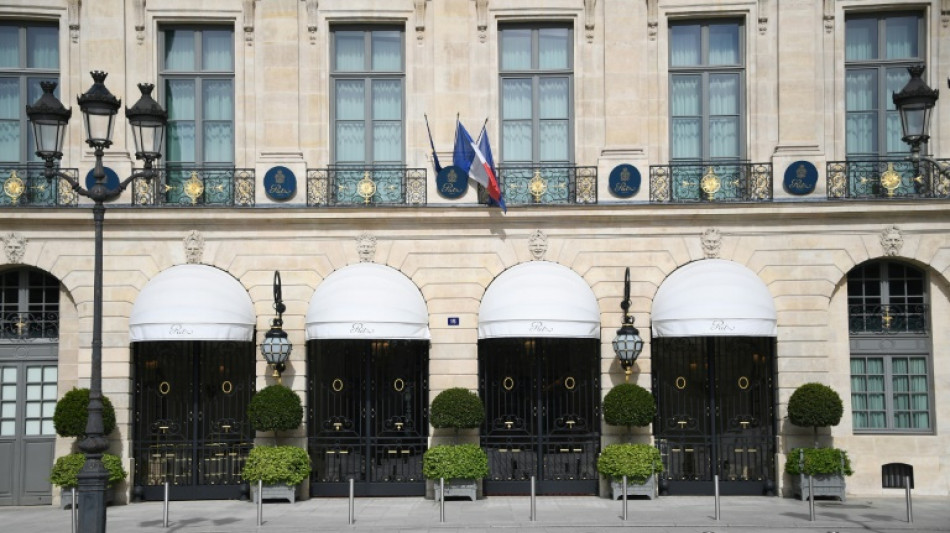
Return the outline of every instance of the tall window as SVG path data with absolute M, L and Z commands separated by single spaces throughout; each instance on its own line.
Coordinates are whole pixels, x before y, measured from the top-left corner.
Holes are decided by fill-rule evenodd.
M 59 307 L 59 282 L 56 278 L 37 270 L 29 269 L 16 269 L 0 273 L 0 341 L 21 341 L 25 339 L 58 339 Z
M 182 28 L 165 28 L 161 35 L 161 55 L 160 74 L 168 117 L 166 159 L 167 164 L 233 165 L 235 148 L 234 97 L 234 38 L 232 29 L 225 27 Z
M 871 158 L 908 152 L 909 147 L 901 141 L 902 131 L 899 115 L 892 101 L 892 94 L 901 90 L 910 78 L 905 67 L 924 61 L 923 18 L 918 14 L 890 13 L 849 16 L 846 20 L 845 39 L 846 99 L 846 149 L 848 158 Z
M 848 274 L 848 291 L 851 344 L 851 394 L 853 425 L 855 432 L 930 432 L 932 428 L 931 364 L 930 341 L 927 324 L 927 305 L 926 280 L 923 272 L 909 265 L 888 261 L 874 261 L 856 268 Z
M 355 28 L 357 27 L 335 27 L 332 33 L 331 68 L 333 159 L 338 164 L 402 165 L 404 160 L 404 98 L 405 86 L 404 31 L 399 27 Z
M 744 158 L 744 53 L 744 35 L 742 22 L 725 20 L 675 23 L 670 26 L 670 51 L 669 64 L 670 86 L 670 144 L 672 161 L 738 160 Z
M 0 162 L 19 163 L 39 160 L 35 155 L 35 145 L 32 132 L 25 113 L 25 106 L 34 103 L 42 93 L 40 81 L 59 81 L 59 36 L 58 26 L 54 24 L 1 22 L 0 27 Z M 58 98 L 59 92 L 58 86 L 56 92 Z
M 570 164 L 573 159 L 573 31 L 571 27 L 560 25 L 514 25 L 500 28 L 500 68 L 502 160 L 507 164 Z

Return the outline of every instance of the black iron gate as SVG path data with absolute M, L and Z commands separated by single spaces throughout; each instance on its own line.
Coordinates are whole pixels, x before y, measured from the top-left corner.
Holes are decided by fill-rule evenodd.
M 247 407 L 255 387 L 254 344 L 241 342 L 211 342 L 171 341 L 133 344 L 134 376 L 134 399 L 133 442 L 135 465 L 133 497 L 149 500 L 164 499 L 164 481 L 170 482 L 170 497 L 177 500 L 234 499 L 246 496 L 247 488 L 241 475 L 245 461 L 254 441 L 254 432 L 247 420 Z
M 479 340 L 479 360 L 480 394 L 486 407 L 486 421 L 481 432 L 481 446 L 488 452 L 490 475 L 484 482 L 485 494 L 530 494 L 530 477 L 536 476 L 538 494 L 596 494 L 598 490 L 597 457 L 600 445 L 599 372 L 599 341 L 595 339 L 514 338 Z
M 319 340 L 308 343 L 309 451 L 312 460 L 311 495 L 343 496 L 347 494 L 349 479 L 354 479 L 355 494 L 365 496 L 424 495 L 425 485 L 422 470 L 422 456 L 427 449 L 428 433 L 428 342 L 416 340 Z
M 698 338 L 655 338 L 652 347 L 653 388 L 658 404 L 658 414 L 654 426 L 656 440 L 664 459 L 665 469 L 661 479 L 661 490 L 671 494 L 713 494 L 713 475 L 719 475 L 721 494 L 772 494 L 775 488 L 774 368 L 774 339 L 755 337 L 702 337 Z

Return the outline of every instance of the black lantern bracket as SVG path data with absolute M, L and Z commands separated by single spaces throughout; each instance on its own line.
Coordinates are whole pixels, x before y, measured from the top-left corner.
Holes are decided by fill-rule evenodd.
M 915 170 L 919 175 L 919 166 L 921 160 L 931 163 L 944 180 L 950 179 L 950 163 L 938 161 L 925 154 L 921 154 L 921 146 L 929 141 L 929 129 L 933 109 L 939 96 L 938 90 L 930 88 L 922 77 L 926 65 L 921 63 L 906 67 L 911 77 L 907 84 L 898 92 L 892 94 L 892 100 L 900 115 L 903 135 L 901 140 L 911 147 L 911 155 L 909 159 L 914 165 Z
M 630 270 L 628 266 L 625 271 L 624 288 L 624 298 L 620 305 L 624 313 L 621 328 L 617 330 L 617 334 L 612 344 L 616 355 L 625 373 L 625 381 L 628 381 L 633 369 L 634 363 L 642 351 L 645 342 L 639 335 L 639 331 L 634 325 L 634 318 L 628 313 L 631 306 L 630 297 Z
M 261 351 L 264 358 L 274 369 L 273 377 L 280 383 L 282 374 L 286 369 L 286 363 L 292 351 L 292 347 L 287 334 L 283 329 L 282 314 L 287 310 L 282 298 L 282 285 L 279 271 L 274 271 L 273 294 L 274 302 L 273 306 L 277 315 L 272 321 L 271 328 L 265 335 L 261 347 Z

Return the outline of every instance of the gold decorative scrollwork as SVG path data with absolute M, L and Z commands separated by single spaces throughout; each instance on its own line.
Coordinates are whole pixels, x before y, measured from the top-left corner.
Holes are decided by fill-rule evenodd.
M 152 198 L 152 188 L 150 183 L 148 180 L 141 178 L 137 178 L 133 183 L 133 194 L 135 198 L 134 202 L 139 205 L 149 205 L 153 203 Z
M 514 380 L 513 378 L 509 376 L 510 377 L 505 377 L 502 383 L 503 387 L 506 391 L 510 391 L 514 388 L 515 384 Z
M 357 192 L 364 200 L 364 204 L 369 204 L 372 198 L 376 193 L 377 187 L 375 183 L 372 179 L 370 171 L 365 171 L 362 179 L 357 183 Z
M 233 384 L 228 380 L 226 380 L 222 382 L 221 389 L 224 394 L 230 394 L 233 390 Z
M 750 384 L 749 378 L 745 376 L 741 376 L 740 378 L 739 376 L 737 383 L 738 387 L 742 390 L 745 390 L 749 388 Z
M 547 189 L 547 181 L 542 177 L 540 169 L 536 169 L 534 175 L 529 184 L 529 190 L 531 195 L 533 196 L 536 203 L 540 203 L 544 194 Z
M 721 180 L 718 175 L 716 175 L 712 166 L 709 166 L 706 174 L 702 178 L 700 183 L 702 190 L 706 193 L 709 200 L 713 200 L 716 192 L 718 192 L 721 188 Z
M 183 183 L 183 191 L 186 196 L 190 198 L 193 205 L 197 204 L 197 200 L 203 195 L 205 187 L 203 183 L 198 176 L 197 171 L 192 171 L 190 178 Z
M 393 389 L 397 392 L 401 392 L 405 389 L 405 384 L 404 380 L 400 378 L 396 378 L 393 383 Z
M 235 200 L 235 204 L 245 206 L 252 205 L 254 199 L 253 178 L 246 172 L 242 172 L 237 178 L 236 183 Z
M 170 383 L 166 381 L 162 381 L 159 385 L 159 389 L 160 394 L 165 395 L 169 394 L 171 389 Z
M 6 195 L 11 198 L 11 202 L 15 205 L 26 190 L 26 186 L 22 179 L 18 177 L 16 170 L 12 170 L 8 179 L 3 182 L 3 190 Z
M 677 377 L 674 383 L 676 388 L 680 390 L 682 390 L 686 388 L 687 384 L 687 380 L 682 376 L 678 376 L 680 377 Z
M 344 388 L 344 383 L 341 379 L 337 378 L 332 381 L 331 386 L 332 390 L 335 392 L 341 392 Z
M 901 183 L 901 177 L 899 173 L 894 170 L 893 163 L 889 162 L 886 171 L 881 174 L 880 179 L 880 183 L 887 191 L 887 197 L 893 197 L 894 193 Z
M 59 178 L 59 189 L 60 205 L 72 205 L 78 201 L 77 195 L 69 181 L 64 178 Z
M 564 385 L 567 390 L 574 390 L 576 386 L 576 379 L 571 376 L 567 376 L 564 381 Z

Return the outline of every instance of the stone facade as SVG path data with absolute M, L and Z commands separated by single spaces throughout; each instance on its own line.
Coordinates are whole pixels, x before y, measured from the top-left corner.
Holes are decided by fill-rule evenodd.
M 103 389 L 116 406 L 119 424 L 112 449 L 127 455 L 131 421 L 129 312 L 148 280 L 171 266 L 197 262 L 228 271 L 248 290 L 258 314 L 258 332 L 266 331 L 273 317 L 271 284 L 274 270 L 282 272 L 285 329 L 295 347 L 282 382 L 303 393 L 305 386 L 304 316 L 315 289 L 333 271 L 362 261 L 360 240 L 374 239 L 373 262 L 399 269 L 422 291 L 430 314 L 430 398 L 448 387 L 478 388 L 477 352 L 479 303 L 491 281 L 510 266 L 542 258 L 571 268 L 591 286 L 601 309 L 602 391 L 625 379 L 610 344 L 621 322 L 624 268 L 631 269 L 631 311 L 647 342 L 631 378 L 649 389 L 651 362 L 649 326 L 653 296 L 666 277 L 685 263 L 710 257 L 732 260 L 753 270 L 771 291 L 777 312 L 777 471 L 784 465 L 784 450 L 811 442 L 811 430 L 790 426 L 783 410 L 792 391 L 803 382 L 820 381 L 840 391 L 846 407 L 842 423 L 829 431 L 835 445 L 849 451 L 856 473 L 848 484 L 849 494 L 879 494 L 882 463 L 903 462 L 915 465 L 917 493 L 950 495 L 950 439 L 938 429 L 950 426 L 950 331 L 941 327 L 950 315 L 950 226 L 945 198 L 827 202 L 824 163 L 844 159 L 844 15 L 854 10 L 914 8 L 925 11 L 927 80 L 935 88 L 950 74 L 950 34 L 947 1 L 840 1 L 535 0 L 512 2 L 469 0 L 227 0 L 150 2 L 37 0 L 2 3 L 2 17 L 39 17 L 60 22 L 61 95 L 76 95 L 88 88 L 88 70 L 108 70 L 111 90 L 131 106 L 137 81 L 156 81 L 157 29 L 166 22 L 225 23 L 235 26 L 235 166 L 255 169 L 259 183 L 269 168 L 282 164 L 302 179 L 307 169 L 329 165 L 328 32 L 332 23 L 392 21 L 405 26 L 405 159 L 407 166 L 429 169 L 426 207 L 327 209 L 307 207 L 302 186 L 296 198 L 278 205 L 258 185 L 255 208 L 203 209 L 129 208 L 128 193 L 106 212 Z M 488 115 L 492 139 L 498 139 L 498 23 L 541 20 L 573 23 L 573 140 L 575 164 L 598 167 L 597 204 L 583 206 L 510 208 L 507 214 L 478 204 L 474 186 L 459 201 L 442 198 L 436 190 L 424 116 L 428 115 L 440 159 L 450 160 L 455 116 L 473 125 Z M 744 19 L 747 150 L 750 161 L 770 161 L 775 171 L 774 201 L 760 203 L 663 205 L 649 202 L 649 167 L 669 161 L 667 22 L 684 17 L 721 15 Z M 866 261 L 883 257 L 911 262 L 926 271 L 932 313 L 932 435 L 859 435 L 851 427 L 849 349 L 846 281 L 849 270 Z M 6 263 L 37 267 L 62 280 L 59 391 L 88 384 L 92 319 L 92 216 L 81 209 L 0 209 L 0 232 L 28 244 Z M 799 198 L 782 189 L 781 176 L 793 161 L 805 159 L 820 169 L 817 189 Z M 95 162 L 84 143 L 78 108 L 75 104 L 63 164 L 85 174 Z M 609 193 L 608 175 L 618 163 L 633 164 L 645 179 L 636 196 L 622 201 Z M 935 107 L 929 151 L 939 158 L 950 155 L 950 114 L 944 97 Z M 130 130 L 119 127 L 105 162 L 121 176 L 130 173 L 134 160 Z M 258 387 L 272 382 L 265 362 L 257 360 Z M 896 229 L 903 242 L 896 250 L 882 238 Z M 605 440 L 615 439 L 617 430 L 604 426 Z M 56 454 L 65 453 L 70 442 L 59 442 Z M 459 326 L 447 326 L 448 317 L 459 317 Z M 543 238 L 544 250 L 531 245 Z

